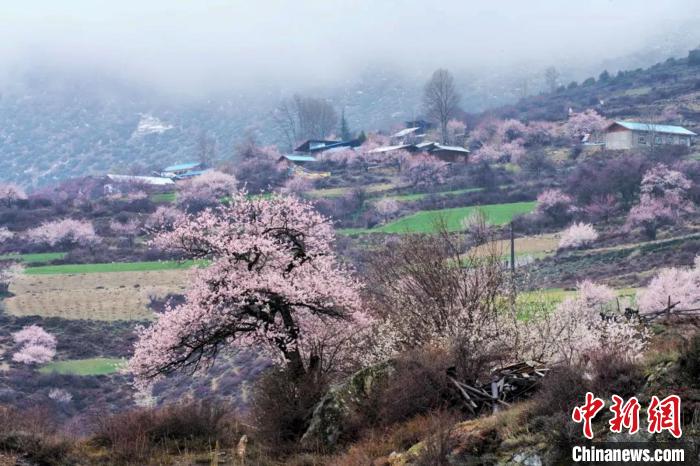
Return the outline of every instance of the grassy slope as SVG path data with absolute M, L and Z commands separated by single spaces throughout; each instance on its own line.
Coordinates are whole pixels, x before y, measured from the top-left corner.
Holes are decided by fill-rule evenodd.
M 117 372 L 124 366 L 125 361 L 121 359 L 105 358 L 92 358 L 88 359 L 57 361 L 45 364 L 38 371 L 44 374 L 56 373 L 87 376 L 92 375 L 105 375 Z
M 443 217 L 449 230 L 454 231 L 461 230 L 461 221 L 479 208 L 483 210 L 492 224 L 501 225 L 510 222 L 515 215 L 531 212 L 535 208 L 536 202 L 518 202 L 520 203 L 496 204 L 481 206 L 474 206 L 427 211 L 420 211 L 379 227 L 371 229 L 347 229 L 339 230 L 340 233 L 349 235 L 367 233 L 429 233 L 435 231 L 436 221 Z
M 30 275 L 47 274 L 70 274 L 93 273 L 116 272 L 135 272 L 165 270 L 190 268 L 196 265 L 202 265 L 206 263 L 202 261 L 196 261 L 189 260 L 185 261 L 164 261 L 142 262 L 121 262 L 109 263 L 87 264 L 76 264 L 54 265 L 32 267 L 25 269 L 25 273 Z
M 49 252 L 47 253 L 41 253 L 19 254 L 12 254 L 0 255 L 0 260 L 10 259 L 14 260 L 18 260 L 26 264 L 44 263 L 56 260 L 62 259 L 66 256 L 66 252 Z

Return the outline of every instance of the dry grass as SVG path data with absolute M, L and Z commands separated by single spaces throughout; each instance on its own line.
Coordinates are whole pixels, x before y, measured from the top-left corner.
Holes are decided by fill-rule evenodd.
M 117 320 L 143 320 L 152 318 L 152 311 L 148 310 L 149 296 L 163 297 L 169 293 L 182 293 L 186 286 L 187 272 L 182 270 L 165 270 L 161 271 L 93 273 L 85 274 L 28 275 L 20 276 L 12 285 L 10 290 L 15 296 L 8 298 L 5 303 L 6 312 L 18 316 L 38 315 L 44 317 L 58 317 L 70 319 L 86 319 L 110 321 Z
M 538 255 L 556 252 L 559 240 L 558 235 L 550 234 L 515 238 L 515 250 L 517 255 Z M 510 239 L 501 240 L 495 241 L 495 245 L 491 244 L 479 246 L 474 250 L 478 257 L 484 257 L 493 253 L 493 247 L 503 255 L 510 254 Z

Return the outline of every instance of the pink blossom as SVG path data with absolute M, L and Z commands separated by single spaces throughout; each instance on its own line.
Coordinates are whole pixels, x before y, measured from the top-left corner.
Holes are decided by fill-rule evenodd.
M 220 351 L 230 347 L 254 347 L 289 365 L 295 371 L 303 371 L 316 354 L 315 349 L 339 330 L 337 324 L 344 328 L 344 335 L 356 333 L 370 321 L 362 309 L 359 297 L 360 284 L 353 278 L 349 269 L 336 260 L 332 247 L 334 232 L 329 220 L 316 212 L 310 204 L 293 197 L 247 198 L 245 193 L 235 193 L 229 204 L 216 210 L 207 210 L 177 225 L 173 231 L 159 234 L 152 242 L 158 247 L 178 251 L 188 257 L 211 259 L 211 266 L 193 271 L 185 304 L 165 311 L 151 327 L 141 329 L 129 367 L 142 383 L 181 368 L 200 369 Z
M 448 165 L 444 162 L 433 156 L 424 154 L 417 154 L 407 158 L 402 169 L 402 177 L 413 186 L 441 184 L 444 183 Z
M 558 247 L 561 249 L 570 248 L 578 248 L 589 245 L 590 243 L 595 242 L 598 238 L 598 234 L 591 224 L 581 223 L 573 223 L 571 226 L 562 232 Z
M 385 198 L 380 200 L 375 203 L 375 208 L 379 214 L 383 217 L 385 221 L 394 215 L 399 211 L 400 207 L 398 202 L 394 199 Z
M 579 113 L 573 113 L 565 124 L 563 129 L 567 136 L 573 139 L 580 140 L 585 134 L 593 134 L 602 131 L 607 124 L 607 120 L 592 109 L 588 109 Z
M 586 361 L 594 354 L 613 349 L 629 359 L 639 358 L 650 336 L 648 331 L 641 324 L 618 313 L 613 290 L 605 286 L 586 281 L 579 284 L 579 292 L 575 296 L 564 299 L 553 312 L 544 314 L 532 322 L 537 338 L 551 343 L 544 358 L 552 362 L 580 363 Z
M 625 227 L 629 229 L 636 227 L 642 227 L 649 239 L 655 239 L 658 227 L 665 224 L 672 224 L 676 222 L 682 212 L 692 210 L 693 206 L 687 199 L 687 192 L 691 185 L 690 181 L 680 172 L 668 169 L 664 164 L 658 164 L 646 172 L 641 182 L 639 203 L 630 210 Z
M 27 196 L 24 190 L 19 186 L 15 184 L 11 183 L 6 183 L 4 184 L 0 184 L 0 204 L 3 204 L 9 207 L 14 203 L 19 200 L 26 200 Z
M 146 228 L 153 231 L 167 230 L 171 230 L 179 220 L 183 218 L 184 214 L 175 208 L 170 206 L 159 206 L 148 218 L 146 222 Z
M 280 190 L 281 194 L 292 195 L 302 197 L 304 194 L 313 189 L 313 183 L 307 178 L 300 176 L 294 176 L 285 182 L 285 184 Z
M 675 309 L 683 310 L 696 309 L 700 308 L 700 256 L 695 258 L 694 267 L 690 268 L 666 268 L 661 270 L 651 281 L 648 286 L 637 293 L 637 303 L 641 313 L 651 313 L 663 310 L 667 307 L 670 299 L 672 305 L 677 303 Z
M 50 361 L 54 358 L 56 353 L 54 348 L 50 348 L 42 345 L 29 344 L 24 346 L 12 356 L 12 360 L 15 362 L 28 365 L 37 364 L 42 364 Z
M 56 338 L 39 326 L 35 325 L 25 327 L 19 331 L 12 334 L 15 344 L 20 345 L 20 349 L 13 355 L 13 361 L 24 364 L 39 364 L 47 362 L 55 358 Z
M 4 227 L 0 227 L 0 244 L 10 240 L 14 237 L 14 233 Z
M 85 246 L 92 245 L 99 242 L 99 238 L 96 234 L 91 222 L 71 219 L 64 219 L 44 223 L 40 226 L 30 230 L 26 233 L 28 240 L 33 243 L 54 246 L 61 244 L 65 244 Z
M 137 235 L 140 230 L 140 225 L 138 221 L 134 219 L 131 219 L 124 223 L 114 220 L 110 221 L 110 230 L 111 230 L 118 235 L 129 237 Z
M 22 330 L 21 330 L 12 334 L 13 339 L 16 344 L 39 345 L 50 347 L 56 347 L 56 337 L 47 332 L 41 327 L 37 325 L 25 326 Z
M 205 204 L 217 203 L 223 198 L 232 194 L 236 190 L 237 182 L 236 178 L 232 175 L 217 171 L 212 170 L 185 181 L 180 185 L 177 200 L 178 204 L 187 206 L 197 202 Z

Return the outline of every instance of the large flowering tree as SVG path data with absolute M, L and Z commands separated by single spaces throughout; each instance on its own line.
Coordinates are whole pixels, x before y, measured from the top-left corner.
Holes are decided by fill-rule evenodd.
M 649 239 L 655 239 L 658 228 L 665 224 L 673 224 L 677 222 L 682 212 L 692 210 L 693 206 L 688 199 L 687 193 L 692 184 L 682 173 L 670 169 L 662 164 L 658 164 L 645 173 L 641 183 L 639 203 L 630 210 L 626 224 L 626 228 L 641 227 Z
M 233 194 L 230 204 L 214 210 L 210 209 L 181 221 L 172 230 L 156 235 L 155 246 L 179 251 L 189 258 L 210 259 L 211 265 L 194 272 L 185 303 L 162 314 L 154 324 L 142 330 L 129 366 L 139 380 L 147 381 L 180 369 L 196 370 L 212 360 L 219 352 L 230 347 L 252 347 L 265 350 L 299 377 L 325 363 L 322 358 L 331 356 L 323 347 L 355 332 L 368 321 L 361 308 L 359 296 L 360 285 L 352 276 L 349 270 L 338 262 L 333 251 L 334 232 L 329 220 L 318 213 L 307 203 L 293 197 L 275 197 L 268 199 L 248 199 L 244 193 Z

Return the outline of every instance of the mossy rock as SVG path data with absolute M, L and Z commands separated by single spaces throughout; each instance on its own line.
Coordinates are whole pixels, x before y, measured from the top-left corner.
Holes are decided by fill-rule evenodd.
M 308 428 L 301 440 L 303 444 L 314 445 L 333 446 L 338 440 L 355 408 L 361 406 L 364 400 L 367 400 L 375 388 L 379 380 L 384 380 L 393 373 L 394 368 L 391 362 L 385 362 L 380 364 L 365 368 L 355 373 L 345 382 L 330 389 L 313 410 L 312 418 Z

